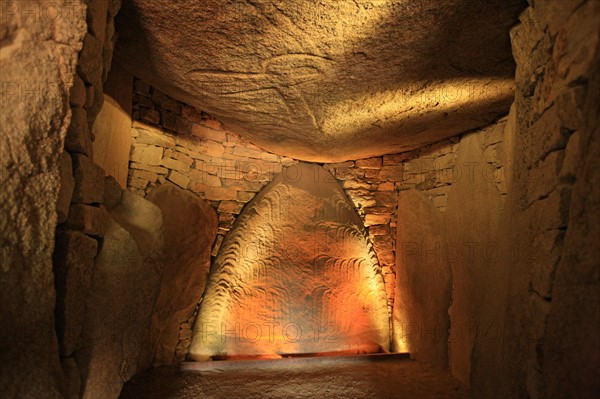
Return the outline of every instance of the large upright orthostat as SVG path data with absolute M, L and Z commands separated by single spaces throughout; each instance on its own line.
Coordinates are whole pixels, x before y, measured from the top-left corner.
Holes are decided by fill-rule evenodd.
M 195 325 L 190 357 L 195 360 L 206 360 L 214 356 L 272 356 L 290 354 L 335 352 L 363 353 L 389 349 L 389 322 L 384 284 L 376 256 L 365 232 L 362 222 L 336 180 L 320 166 L 302 163 L 290 167 L 277 177 L 245 208 L 226 238 L 214 263 Z

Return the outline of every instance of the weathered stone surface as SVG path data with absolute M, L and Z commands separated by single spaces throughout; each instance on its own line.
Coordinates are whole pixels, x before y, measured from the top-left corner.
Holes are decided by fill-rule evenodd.
M 54 3 L 63 14 L 51 22 L 41 14 L 47 9 L 48 2 L 32 0 L 25 2 L 3 3 L 0 26 L 0 69 L 2 92 L 0 99 L 0 274 L 0 301 L 2 309 L 0 313 L 0 393 L 5 398 L 63 398 L 62 375 L 54 320 L 55 304 L 54 277 L 52 271 L 52 256 L 57 218 L 56 207 L 60 185 L 59 158 L 70 121 L 68 101 L 76 66 L 77 56 L 86 29 L 83 3 Z
M 364 171 L 350 167 L 340 167 L 335 169 L 335 176 L 337 179 L 344 180 L 353 180 L 358 179 L 364 177 Z
M 191 180 L 189 177 L 177 171 L 173 170 L 171 170 L 166 178 L 170 181 L 174 183 L 180 187 L 184 189 L 186 189 L 189 187 Z
M 572 157 L 568 153 L 578 149 L 570 148 L 572 139 L 581 143 L 579 161 L 569 160 L 570 165 L 577 164 L 575 173 L 569 181 L 573 182 L 568 211 L 568 224 L 565 230 L 564 246 L 554 278 L 551 307 L 547 320 L 544 340 L 540 390 L 540 397 L 560 397 L 564 392 L 581 397 L 594 397 L 600 390 L 600 382 L 596 377 L 600 371 L 599 355 L 600 349 L 597 332 L 600 328 L 600 315 L 597 305 L 600 301 L 600 275 L 597 261 L 600 256 L 600 232 L 597 220 L 600 215 L 600 145 L 598 123 L 600 104 L 600 93 L 596 89 L 600 83 L 599 47 L 600 31 L 600 3 L 587 1 L 575 11 L 561 33 L 567 40 L 568 77 L 573 76 L 573 72 L 584 75 L 589 84 L 583 101 L 585 106 L 578 110 L 563 109 L 561 114 L 573 116 L 583 112 L 582 125 L 579 130 L 580 137 L 571 136 L 567 148 L 567 158 Z
M 190 166 L 188 163 L 171 158 L 163 158 L 161 164 L 164 167 L 168 169 L 175 170 L 181 172 L 187 172 L 190 170 Z
M 368 189 L 370 188 L 370 184 L 363 182 L 351 180 L 346 180 L 342 181 L 342 187 L 345 189 L 350 189 L 354 190 L 363 189 Z
M 73 154 L 73 174 L 75 183 L 72 200 L 73 203 L 90 204 L 99 204 L 103 203 L 104 195 L 104 184 L 105 174 L 102 168 L 90 160 L 87 156 L 80 154 Z
M 144 257 L 148 259 L 157 257 L 163 249 L 163 241 L 162 214 L 160 208 L 144 198 L 124 190 L 122 194 L 121 203 L 110 211 L 110 216 L 122 227 L 131 233 L 137 244 L 139 250 Z
M 55 252 L 53 256 L 54 262 L 55 284 L 57 291 L 57 332 L 62 356 L 70 356 L 74 350 L 81 348 L 82 344 L 82 333 L 86 301 L 90 288 L 95 256 L 98 249 L 98 241 L 82 233 L 73 231 L 57 232 Z
M 94 125 L 95 121 L 103 106 L 104 102 L 104 95 L 103 91 L 102 86 L 94 88 L 94 94 L 90 105 L 86 102 L 85 108 L 87 115 L 87 120 L 89 128 L 91 133 L 92 141 L 94 141 L 94 135 L 92 129 Z
M 129 176 L 128 181 L 128 187 L 134 189 L 140 190 L 144 190 L 148 185 L 149 182 L 146 180 L 134 177 L 135 176 Z
M 108 2 L 107 0 L 93 0 L 89 2 L 87 13 L 87 17 L 86 19 L 88 23 L 90 33 L 98 39 L 100 43 L 104 43 L 106 29 Z
M 73 176 L 73 170 L 71 158 L 68 152 L 65 151 L 61 154 L 59 162 L 60 186 L 57 203 L 57 209 L 58 223 L 64 223 L 67 219 L 69 208 L 73 194 L 75 184 Z
M 222 142 L 226 141 L 226 133 L 221 130 L 216 130 L 206 126 L 202 124 L 194 124 L 192 127 L 191 134 L 202 139 L 211 140 L 218 142 Z
M 96 90 L 97 90 L 93 85 L 89 84 L 87 85 L 86 86 L 86 98 L 84 106 L 83 106 L 86 110 L 92 107 L 93 107 L 96 95 Z
M 70 125 L 65 140 L 65 149 L 73 153 L 79 153 L 91 157 L 93 156 L 92 149 L 92 142 L 89 127 L 87 120 L 87 113 L 83 108 L 75 107 L 72 110 L 72 116 Z
M 451 302 L 451 277 L 449 259 L 443 254 L 446 244 L 443 222 L 438 212 L 424 194 L 414 190 L 409 190 L 399 193 L 396 250 L 396 290 L 393 314 L 393 339 L 394 351 L 408 352 L 417 360 L 433 364 L 441 368 L 448 367 L 448 333 L 450 326 L 450 318 L 447 311 Z
M 153 129 L 149 126 L 145 126 L 144 128 L 139 127 L 136 129 L 138 133 L 136 137 L 136 142 L 140 144 L 145 144 L 163 147 L 168 148 L 175 148 L 175 142 L 174 138 L 157 129 Z
M 81 231 L 91 236 L 98 237 L 102 237 L 108 227 L 108 215 L 106 211 L 103 207 L 98 207 L 90 205 L 80 204 L 73 204 L 70 206 L 68 218 L 66 224 L 68 228 Z
M 140 163 L 132 162 L 130 164 L 130 169 L 144 170 L 147 171 L 162 175 L 164 175 L 168 174 L 168 169 L 161 166 L 153 166 Z
M 150 339 L 149 353 L 141 355 L 147 357 L 147 361 L 155 366 L 174 364 L 180 325 L 191 318 L 204 290 L 210 265 L 211 246 L 215 238 L 217 230 L 217 217 L 215 211 L 204 201 L 190 193 L 170 184 L 165 184 L 149 193 L 146 198 L 158 206 L 162 210 L 165 242 L 165 250 L 161 258 L 163 269 L 160 291 L 152 315 L 149 335 Z
M 143 107 L 141 107 L 139 111 L 139 115 L 141 120 L 146 121 L 155 125 L 160 123 L 160 114 L 157 110 Z
M 458 147 L 456 164 L 465 165 L 463 177 L 452 184 L 448 197 L 446 216 L 448 244 L 441 253 L 450 262 L 453 280 L 452 285 L 453 291 L 452 304 L 448 311 L 451 323 L 449 351 L 449 362 L 455 376 L 465 384 L 470 384 L 472 373 L 484 373 L 486 362 L 493 362 L 492 354 L 497 350 L 498 331 L 486 334 L 478 332 L 486 328 L 497 328 L 498 318 L 502 313 L 502 303 L 493 299 L 503 294 L 504 285 L 499 283 L 506 277 L 505 270 L 498 266 L 499 256 L 508 256 L 509 246 L 502 243 L 504 238 L 499 229 L 506 198 L 501 196 L 494 183 L 474 165 L 486 165 L 483 150 L 484 134 L 469 134 L 462 138 Z M 491 358 L 473 357 L 473 353 L 478 350 L 487 351 Z M 472 173 L 467 173 L 467 165 L 473 165 Z M 515 132 L 507 132 L 507 139 Z
M 206 185 L 214 187 L 218 187 L 222 186 L 220 178 L 202 171 L 194 170 L 190 170 L 189 175 L 193 181 L 192 186 L 195 183 L 199 183 L 203 185 Z M 191 190 L 195 190 L 193 186 Z
M 163 155 L 163 148 L 157 146 L 151 145 L 136 144 L 133 147 L 130 158 L 131 161 L 153 166 L 153 165 L 160 166 L 162 161 Z
M 65 379 L 65 383 L 64 394 L 65 399 L 79 399 L 80 397 L 81 380 L 79 368 L 74 358 L 72 357 L 68 357 L 64 358 L 61 358 L 61 363 L 64 374 Z
M 107 210 L 111 210 L 120 204 L 122 200 L 122 193 L 123 191 L 118 183 L 113 176 L 106 176 L 104 183 L 104 204 Z
M 82 398 L 88 399 L 118 397 L 122 384 L 138 371 L 138 358 L 150 321 L 150 317 L 160 282 L 160 268 L 143 255 L 138 246 L 140 241 L 135 240 L 130 232 L 111 219 L 110 224 L 103 241 L 103 245 L 95 261 L 91 288 L 87 302 L 86 318 L 84 326 L 84 346 L 75 355 L 82 374 Z M 162 219 L 148 221 L 160 225 Z M 128 212 L 136 212 L 130 208 Z
M 581 138 L 581 132 L 574 132 L 569 138 L 565 151 L 564 157 L 561 168 L 560 173 L 560 178 L 564 181 L 569 181 L 575 177 L 577 173 L 579 166 L 582 151 Z
M 81 78 L 77 74 L 74 77 L 73 85 L 71 89 L 70 96 L 70 105 L 74 107 L 82 107 L 85 105 L 86 97 L 86 88 L 85 84 Z
M 257 194 L 253 192 L 249 192 L 239 191 L 237 194 L 237 200 L 242 202 L 246 202 L 251 200 Z
M 390 221 L 391 215 L 389 214 L 367 214 L 365 217 L 365 223 L 364 221 L 365 226 L 380 225 L 384 225 L 389 223 Z
M 134 178 L 146 181 L 150 183 L 154 183 L 158 178 L 158 174 L 156 173 L 144 170 L 139 170 L 135 169 L 130 172 L 130 176 Z
M 480 3 L 424 1 L 412 6 L 397 2 L 374 2 L 368 7 L 352 2 L 292 3 L 279 0 L 272 2 L 208 2 L 179 4 L 175 12 L 170 2 L 162 1 L 152 6 L 141 0 L 124 4 L 118 29 L 122 36 L 117 49 L 118 58 L 137 75 L 177 99 L 206 111 L 229 126 L 235 127 L 254 143 L 271 152 L 305 160 L 327 162 L 361 158 L 415 148 L 489 123 L 508 110 L 513 94 L 513 65 L 507 34 L 524 6 L 517 0 Z M 193 40 L 182 40 L 172 32 L 189 32 Z M 246 43 L 261 43 L 249 53 Z M 285 32 L 284 38 L 272 33 Z
M 219 212 L 235 214 L 239 214 L 242 209 L 244 205 L 245 204 L 240 202 L 234 201 L 224 201 L 219 204 L 218 211 Z
M 341 351 L 355 352 L 376 352 L 389 347 L 389 328 L 384 284 L 375 255 L 358 216 L 339 185 L 325 170 L 316 165 L 298 164 L 296 177 L 292 181 L 284 171 L 264 190 L 259 193 L 239 217 L 234 228 L 226 237 L 217 256 L 194 328 L 194 335 L 189 354 L 196 360 L 206 359 L 214 355 L 268 355 Z M 317 339 L 310 332 L 316 329 L 336 328 L 335 342 Z M 283 327 L 292 322 L 297 331 L 292 343 L 286 337 L 292 332 Z M 239 323 L 241 334 L 247 334 L 249 339 L 235 340 L 235 323 Z M 266 323 L 273 323 L 275 331 L 255 331 L 257 326 L 262 326 Z M 221 330 L 221 322 L 229 325 L 227 330 Z M 314 176 L 324 177 L 315 181 Z
M 208 186 L 201 184 L 196 183 L 195 188 L 196 192 L 204 192 L 204 196 L 206 200 L 214 201 L 225 200 L 236 200 L 238 191 L 232 189 L 221 187 L 214 187 Z
M 180 104 L 176 101 L 170 98 L 160 91 L 155 89 L 151 97 L 153 102 L 161 108 L 170 111 L 174 113 L 179 113 L 181 108 Z
M 177 145 L 185 148 L 190 151 L 190 155 L 194 158 L 199 155 L 202 155 L 212 157 L 219 157 L 223 155 L 225 150 L 223 145 L 212 140 L 200 140 L 192 138 L 181 137 L 177 137 L 176 140 Z
M 385 236 L 389 235 L 390 231 L 390 229 L 389 225 L 381 225 L 379 226 L 373 226 L 369 228 L 369 234 L 372 235 L 380 235 Z
M 380 183 L 378 187 L 378 191 L 392 191 L 395 189 L 395 185 L 394 182 L 383 182 L 385 183 Z
M 240 191 L 254 191 L 258 192 L 263 186 L 260 182 L 241 179 L 229 179 L 225 178 L 221 180 L 222 186 L 226 188 L 233 189 Z
M 132 86 L 133 76 L 118 66 L 114 66 L 104 85 L 103 106 L 94 121 L 92 128 L 94 140 L 93 144 L 94 162 L 103 168 L 107 175 L 112 175 L 124 189 L 127 184 L 127 174 L 132 142 L 131 126 L 132 104 Z
M 375 193 L 375 198 L 377 202 L 377 206 L 392 207 L 392 208 L 396 206 L 397 197 L 395 193 L 392 191 L 379 191 Z M 379 187 L 379 190 L 381 190 L 381 187 Z
M 403 178 L 404 168 L 403 166 L 383 166 L 380 171 L 379 178 L 383 181 L 402 181 Z
M 382 165 L 382 158 L 380 157 L 376 157 L 374 158 L 360 159 L 355 161 L 356 168 L 357 167 L 367 169 L 379 169 Z
M 180 161 L 189 166 L 191 166 L 194 162 L 193 158 L 192 158 L 181 152 L 177 151 L 173 151 L 172 155 L 170 155 L 170 156 L 179 161 Z
M 101 54 L 102 43 L 95 37 L 89 34 L 84 37 L 83 48 L 79 56 L 79 62 L 77 66 L 77 71 L 84 81 L 96 87 L 101 87 L 102 83 L 102 59 L 97 55 Z

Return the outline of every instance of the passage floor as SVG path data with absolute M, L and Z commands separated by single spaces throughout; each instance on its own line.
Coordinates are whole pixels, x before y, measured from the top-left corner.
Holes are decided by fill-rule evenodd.
M 446 371 L 441 371 L 398 355 L 362 355 L 355 356 L 293 358 L 270 360 L 217 361 L 199 363 L 187 362 L 179 366 L 151 370 L 136 377 L 124 386 L 121 399 L 180 399 L 203 398 L 428 398 L 468 398 L 468 391 Z

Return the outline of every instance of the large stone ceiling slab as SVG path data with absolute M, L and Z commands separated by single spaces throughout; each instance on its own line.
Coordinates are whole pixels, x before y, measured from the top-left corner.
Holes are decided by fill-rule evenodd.
M 514 64 L 509 43 L 509 28 L 516 23 L 523 5 L 521 0 L 405 0 L 373 1 L 206 0 L 200 1 L 132 0 L 124 3 L 117 25 L 120 38 L 117 47 L 118 59 L 136 75 L 176 98 L 204 110 L 236 129 L 255 144 L 273 152 L 309 161 L 340 161 L 409 150 L 489 123 L 508 110 L 513 97 Z

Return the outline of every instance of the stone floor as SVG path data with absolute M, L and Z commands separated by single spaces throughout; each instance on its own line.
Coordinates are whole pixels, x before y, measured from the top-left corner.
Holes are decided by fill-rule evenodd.
M 175 399 L 208 398 L 424 398 L 468 398 L 468 391 L 447 372 L 441 371 L 408 359 L 372 357 L 366 356 L 359 359 L 348 357 L 326 358 L 302 358 L 275 360 L 243 361 L 221 361 L 195 367 L 193 363 L 183 363 L 183 369 L 189 369 L 184 372 L 177 368 L 167 368 L 155 369 L 138 376 L 124 386 L 120 399 Z

